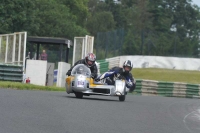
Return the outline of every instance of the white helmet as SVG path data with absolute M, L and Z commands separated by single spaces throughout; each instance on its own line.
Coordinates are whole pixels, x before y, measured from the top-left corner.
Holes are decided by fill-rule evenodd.
M 88 67 L 90 67 L 94 65 L 96 60 L 96 55 L 92 53 L 88 53 L 86 57 L 85 58 L 85 62 Z M 94 62 L 92 64 L 88 64 L 88 61 Z
M 123 65 L 123 70 L 125 73 L 129 73 L 132 69 L 133 68 L 133 64 L 130 60 L 126 60 Z M 126 66 L 131 68 L 130 71 L 127 71 L 124 69 Z

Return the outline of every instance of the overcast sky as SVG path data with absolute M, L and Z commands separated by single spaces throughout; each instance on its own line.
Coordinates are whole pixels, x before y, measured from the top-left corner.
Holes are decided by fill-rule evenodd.
M 192 0 L 194 4 L 198 5 L 200 8 L 200 0 Z

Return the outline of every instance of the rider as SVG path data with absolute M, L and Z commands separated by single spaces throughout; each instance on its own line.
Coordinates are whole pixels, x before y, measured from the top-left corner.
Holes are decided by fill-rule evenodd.
M 99 81 L 103 79 L 105 79 L 105 83 L 107 83 L 109 85 L 114 85 L 115 81 L 116 78 L 125 79 L 126 83 L 126 87 L 129 88 L 129 92 L 133 92 L 134 89 L 136 84 L 132 75 L 130 72 L 132 70 L 133 64 L 130 60 L 128 60 L 123 63 L 123 68 L 118 67 L 114 67 L 109 70 L 101 75 L 97 78 L 94 80 L 98 82 Z
M 72 69 L 77 65 L 80 64 L 85 64 L 91 71 L 91 76 L 94 80 L 97 76 L 97 72 L 98 70 L 95 62 L 96 60 L 96 55 L 93 53 L 88 53 L 85 58 L 78 61 L 73 65 L 75 66 L 73 66 L 68 70 L 67 75 L 70 76 L 71 74 Z

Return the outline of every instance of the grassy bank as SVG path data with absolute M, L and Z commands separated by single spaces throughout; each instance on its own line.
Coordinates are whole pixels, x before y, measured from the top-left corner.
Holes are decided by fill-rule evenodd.
M 161 81 L 178 82 L 182 82 L 194 84 L 200 84 L 200 71 L 188 71 L 180 70 L 164 69 L 147 68 L 140 69 L 138 68 L 139 69 L 134 69 L 133 68 L 132 73 L 136 79 L 143 79 L 154 80 Z

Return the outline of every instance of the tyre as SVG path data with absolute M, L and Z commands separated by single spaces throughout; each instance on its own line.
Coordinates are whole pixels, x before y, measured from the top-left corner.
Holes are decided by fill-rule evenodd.
M 83 94 L 79 92 L 74 92 L 77 99 L 78 98 L 83 98 Z
M 121 96 L 119 96 L 119 101 L 125 101 L 125 97 L 127 96 L 123 95 Z

